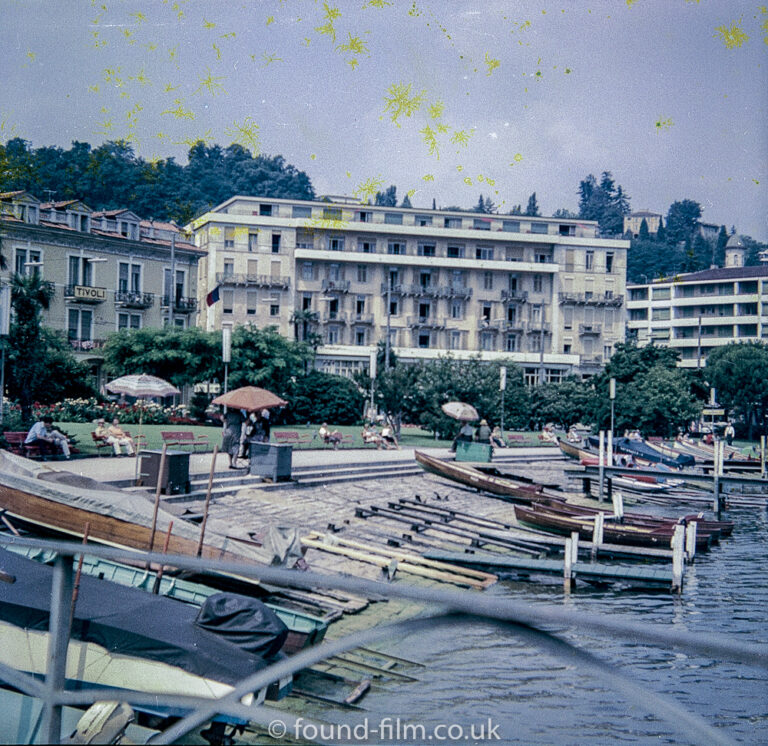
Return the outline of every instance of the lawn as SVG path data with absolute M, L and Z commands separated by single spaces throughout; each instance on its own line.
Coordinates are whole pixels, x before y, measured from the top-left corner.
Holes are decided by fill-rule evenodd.
M 212 426 L 166 425 L 142 425 L 141 432 L 146 438 L 146 446 L 150 449 L 160 449 L 162 445 L 161 431 L 192 431 L 196 436 L 203 435 L 207 436 L 211 450 L 216 443 L 221 444 L 221 428 Z M 429 432 L 417 427 L 402 427 L 400 442 L 402 447 L 410 448 L 441 447 L 445 448 L 450 446 L 451 440 L 436 439 Z M 61 422 L 56 424 L 61 430 L 76 438 L 79 451 L 85 455 L 96 455 L 97 451 L 91 436 L 94 426 L 90 423 Z M 307 442 L 293 446 L 296 450 L 330 448 L 317 439 L 310 439 L 317 432 L 319 425 L 288 426 L 276 426 L 273 430 L 298 432 L 300 436 L 308 434 L 310 438 Z M 352 436 L 353 442 L 344 444 L 343 448 L 373 448 L 363 444 L 361 436 L 361 426 L 331 426 L 343 434 Z M 541 445 L 536 432 L 522 432 L 514 434 L 523 438 L 510 443 L 514 446 L 524 446 Z M 139 431 L 138 425 L 130 425 L 125 427 L 134 437 Z M 102 454 L 106 454 L 106 449 L 102 449 Z

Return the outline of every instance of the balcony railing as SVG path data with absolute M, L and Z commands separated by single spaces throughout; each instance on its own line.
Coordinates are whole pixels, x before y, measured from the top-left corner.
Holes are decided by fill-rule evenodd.
M 436 298 L 441 297 L 442 293 L 440 287 L 436 285 L 430 285 L 412 284 L 403 286 L 403 294 L 408 295 L 426 297 L 432 297 Z
M 64 292 L 65 298 L 80 302 L 91 303 L 100 303 L 106 301 L 106 288 L 80 285 L 67 285 Z
M 350 288 L 351 282 L 348 280 L 337 280 L 323 279 L 321 288 L 323 292 L 341 293 L 348 293 Z
M 177 313 L 194 313 L 197 309 L 197 299 L 195 298 L 183 297 L 173 298 L 173 311 Z M 167 308 L 170 300 L 168 296 L 163 296 L 162 305 Z
M 623 305 L 624 299 L 623 295 L 615 295 L 608 296 L 604 294 L 572 293 L 559 293 L 559 301 L 560 305 L 586 305 L 619 307 Z
M 467 299 L 472 297 L 473 289 L 469 287 L 451 284 L 446 286 L 441 286 L 441 296 L 447 298 L 463 298 Z
M 392 295 L 405 295 L 409 286 L 401 283 L 395 283 L 390 286 L 386 283 L 381 283 L 381 292 L 384 296 L 389 290 Z
M 501 289 L 501 300 L 508 303 L 525 303 L 528 298 L 528 292 L 526 291 L 511 290 L 507 289 Z
M 154 302 L 154 294 L 132 291 L 119 291 L 115 293 L 115 303 L 123 307 L 130 308 L 145 309 L 151 307 Z
M 542 323 L 530 322 L 525 326 L 525 333 L 531 335 L 537 336 L 541 334 L 547 335 L 551 333 L 551 324 L 546 322 Z
M 603 357 L 598 355 L 599 356 L 581 356 L 580 361 L 580 365 L 584 367 L 588 366 L 593 367 L 603 366 Z
M 329 323 L 335 323 L 346 324 L 348 320 L 347 313 L 339 311 L 337 312 L 327 312 L 322 315 L 322 322 L 326 324 Z
M 505 323 L 505 319 L 490 319 L 480 318 L 477 322 L 477 326 L 478 330 L 498 331 L 502 328 Z
M 232 286 L 237 285 L 287 289 L 290 288 L 291 280 L 290 276 L 274 276 L 263 274 L 245 274 L 223 273 L 216 273 L 216 284 Z
M 590 335 L 599 336 L 602 332 L 602 324 L 579 324 L 579 335 L 584 336 Z
M 407 323 L 410 328 L 423 328 L 442 329 L 446 327 L 446 320 L 443 318 L 439 318 L 435 316 L 409 316 Z
M 86 351 L 99 350 L 103 348 L 106 340 L 102 339 L 92 339 L 88 340 L 74 339 L 69 339 L 68 342 L 71 348 L 76 351 Z
M 350 322 L 360 324 L 374 324 L 374 317 L 372 313 L 354 313 L 350 315 Z

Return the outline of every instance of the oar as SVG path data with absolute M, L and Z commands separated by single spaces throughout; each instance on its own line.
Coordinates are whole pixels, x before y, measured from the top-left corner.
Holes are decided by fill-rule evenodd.
M 74 618 L 75 608 L 79 592 L 80 583 L 84 558 L 84 553 L 81 553 L 79 557 L 77 569 L 75 577 L 72 598 L 70 613 L 70 629 Z M 90 529 L 90 522 L 86 522 L 83 535 L 82 543 L 86 546 Z
M 208 516 L 214 475 L 219 446 L 217 443 L 214 447 L 208 482 L 200 535 L 196 556 L 200 557 L 202 553 L 205 532 Z
M 167 443 L 163 442 L 161 457 L 154 504 L 152 523 L 148 550 L 153 552 L 155 534 L 157 525 L 157 520 L 160 498 L 163 482 L 165 474 Z
M 161 564 L 155 579 L 152 591 L 153 594 L 158 594 L 159 591 L 164 570 L 164 564 Z M 168 548 L 173 526 L 173 520 L 171 520 L 167 530 L 162 553 L 167 554 Z

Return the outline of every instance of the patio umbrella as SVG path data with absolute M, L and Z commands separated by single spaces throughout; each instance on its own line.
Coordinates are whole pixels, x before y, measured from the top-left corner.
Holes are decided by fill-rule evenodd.
M 248 411 L 254 411 L 279 407 L 286 406 L 288 402 L 269 391 L 261 388 L 250 386 L 245 386 L 228 392 L 213 399 L 212 404 L 226 406 L 235 409 L 240 409 Z
M 448 416 L 460 421 L 464 421 L 468 422 L 476 420 L 480 417 L 479 416 L 476 410 L 472 405 L 462 402 L 447 402 L 441 406 L 442 411 Z

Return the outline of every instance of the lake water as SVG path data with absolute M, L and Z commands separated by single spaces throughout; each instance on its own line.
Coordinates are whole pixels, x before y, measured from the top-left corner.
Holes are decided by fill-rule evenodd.
M 490 624 L 477 623 L 407 637 L 381 649 L 426 664 L 417 671 L 418 683 L 402 683 L 371 692 L 363 702 L 371 729 L 383 718 L 393 718 L 373 743 L 422 743 L 411 731 L 404 739 L 402 724 L 424 724 L 428 742 L 445 735 L 448 743 L 580 744 L 585 743 L 699 743 L 647 710 L 632 704 L 594 676 L 547 654 Z M 734 535 L 706 554 L 698 554 L 695 564 L 687 569 L 685 590 L 681 597 L 667 593 L 607 591 L 582 586 L 565 598 L 560 581 L 542 584 L 503 581 L 484 591 L 535 604 L 556 604 L 597 614 L 615 615 L 638 624 L 650 623 L 692 632 L 716 633 L 755 643 L 768 643 L 768 515 L 761 509 L 735 509 L 723 516 L 735 521 Z M 562 638 L 593 653 L 651 691 L 671 698 L 688 710 L 698 714 L 735 741 L 752 744 L 768 743 L 768 671 L 755 667 L 683 655 L 623 638 L 612 638 L 583 629 L 561 629 Z M 501 740 L 485 741 L 471 736 L 488 735 L 489 718 Z M 317 712 L 325 720 L 345 723 L 343 713 Z M 463 731 L 454 728 L 450 739 L 446 725 L 462 725 Z M 550 478 L 555 475 L 530 472 L 531 476 Z M 443 728 L 429 739 L 433 727 L 442 724 Z M 643 507 L 644 512 L 660 512 L 661 508 Z M 402 723 L 398 740 L 395 719 Z

